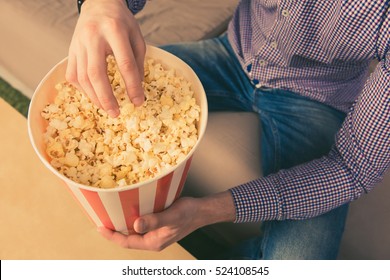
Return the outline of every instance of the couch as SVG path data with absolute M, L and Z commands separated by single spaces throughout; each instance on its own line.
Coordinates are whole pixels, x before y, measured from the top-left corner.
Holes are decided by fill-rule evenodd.
M 40 80 L 54 64 L 66 56 L 73 30 L 78 16 L 75 1 L 55 0 L 40 0 L 30 1 L 16 0 L 12 1 L 0 0 L 0 76 L 30 97 Z M 262 175 L 259 160 L 259 121 L 253 113 L 218 112 L 210 114 L 208 126 L 205 136 L 193 160 L 185 189 L 183 195 L 201 196 L 229 188 Z M 208 1 L 152 0 L 137 16 L 147 43 L 154 45 L 184 41 L 193 41 L 216 36 L 224 32 L 238 0 L 220 0 Z M 387 174 L 384 181 L 371 193 L 352 203 L 349 214 L 339 256 L 340 259 L 390 259 L 390 218 L 390 174 Z M 207 227 L 201 231 L 211 239 L 223 244 L 234 244 L 247 237 L 257 233 L 259 226 L 251 224 L 244 225 L 220 224 Z

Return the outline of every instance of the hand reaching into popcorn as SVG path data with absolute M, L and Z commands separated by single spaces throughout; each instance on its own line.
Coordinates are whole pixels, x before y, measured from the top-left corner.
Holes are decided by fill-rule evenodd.
M 144 71 L 143 66 L 146 46 L 138 24 L 133 15 L 126 6 L 125 1 L 121 0 L 94 0 L 84 2 L 73 36 L 70 46 L 68 65 L 66 73 L 66 79 L 78 88 L 86 93 L 93 103 L 106 111 L 111 117 L 115 117 L 119 115 L 119 109 L 118 104 L 114 96 L 107 76 L 106 61 L 107 54 L 113 54 L 117 61 L 121 73 L 125 82 L 127 93 L 134 105 L 138 106 L 142 104 L 144 100 L 144 95 L 141 83 Z
M 198 134 L 197 123 L 200 119 L 200 107 L 197 103 L 191 83 L 181 76 L 176 74 L 173 69 L 167 70 L 159 63 L 150 58 L 146 58 L 144 66 L 145 72 L 143 86 L 144 93 L 147 98 L 143 106 L 136 107 L 130 102 L 125 90 L 125 84 L 113 55 L 108 55 L 107 60 L 107 73 L 110 85 L 114 90 L 114 95 L 121 109 L 121 115 L 117 118 L 110 118 L 102 109 L 95 107 L 87 97 L 68 83 L 63 82 L 56 85 L 57 93 L 53 103 L 46 105 L 41 114 L 48 124 L 44 137 L 47 154 L 50 158 L 50 164 L 61 173 L 73 181 L 86 185 L 101 188 L 109 188 L 134 184 L 154 177 L 182 162 L 198 141 Z
M 167 209 L 159 213 L 146 215 L 139 218 L 134 222 L 134 230 L 140 234 L 125 235 L 108 229 L 103 227 L 98 229 L 103 237 L 116 243 L 124 248 L 160 251 L 199 228 L 211 224 L 221 222 L 231 222 L 235 220 L 236 216 L 234 204 L 230 191 L 221 193 L 202 198 L 181 198 L 174 203 Z

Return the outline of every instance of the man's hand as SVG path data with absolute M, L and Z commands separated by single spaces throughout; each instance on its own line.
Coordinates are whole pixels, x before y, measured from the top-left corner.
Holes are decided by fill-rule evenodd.
M 134 222 L 134 229 L 138 234 L 134 234 L 127 236 L 117 232 L 104 228 L 99 228 L 99 231 L 105 238 L 114 242 L 125 248 L 158 251 L 162 250 L 173 243 L 178 241 L 200 227 L 218 222 L 231 221 L 235 221 L 235 210 L 232 195 L 228 192 L 218 194 L 203 198 L 181 198 L 164 211 L 159 213 L 146 215 L 139 218 Z
M 144 74 L 144 69 L 143 65 L 146 48 L 145 43 L 138 24 L 132 14 L 126 6 L 124 0 L 86 0 L 83 5 L 72 39 L 69 50 L 68 66 L 66 73 L 66 79 L 78 88 L 86 93 L 93 103 L 106 111 L 110 116 L 115 117 L 119 115 L 119 111 L 118 104 L 113 94 L 107 75 L 106 55 L 113 54 L 116 59 L 120 72 L 124 80 L 127 92 L 131 101 L 137 106 L 141 105 L 144 100 L 144 94 L 141 84 Z

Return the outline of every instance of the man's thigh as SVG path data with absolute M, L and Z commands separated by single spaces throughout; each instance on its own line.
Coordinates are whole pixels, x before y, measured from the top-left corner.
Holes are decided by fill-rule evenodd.
M 164 46 L 162 48 L 177 56 L 187 63 L 197 74 L 204 87 L 206 92 L 210 111 L 251 111 L 252 95 L 253 87 L 243 71 L 228 42 L 226 36 L 196 42 L 182 43 Z
M 276 91 L 263 94 L 257 99 L 262 123 L 262 158 L 264 176 L 282 169 L 289 168 L 327 155 L 334 144 L 335 136 L 343 121 L 345 114 L 317 102 L 306 99 L 290 92 Z M 337 257 L 338 250 L 344 228 L 348 207 L 345 205 L 322 215 L 310 219 L 302 220 L 270 221 L 263 223 L 263 236 L 261 246 L 261 257 L 265 259 L 333 259 Z

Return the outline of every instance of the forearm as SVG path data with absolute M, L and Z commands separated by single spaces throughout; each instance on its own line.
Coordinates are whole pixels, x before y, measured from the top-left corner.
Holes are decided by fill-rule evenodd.
M 236 214 L 235 207 L 232 195 L 228 190 L 224 192 L 197 199 L 196 202 L 197 207 L 196 208 L 197 213 L 195 217 L 195 222 L 200 227 L 211 224 L 222 222 L 233 222 L 236 218 Z

